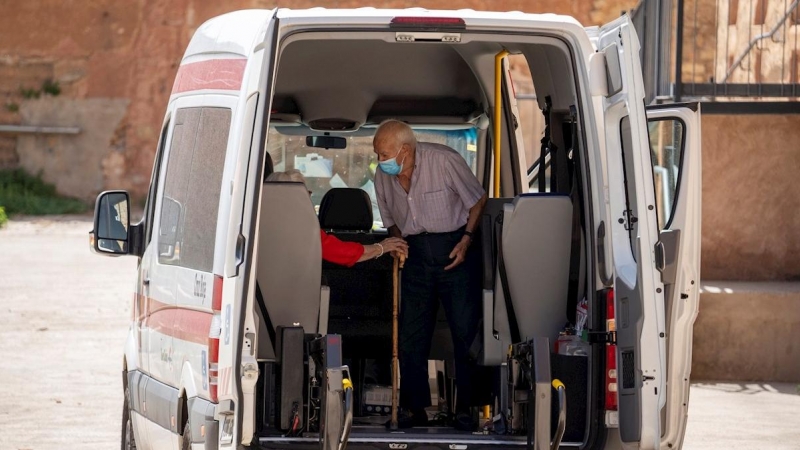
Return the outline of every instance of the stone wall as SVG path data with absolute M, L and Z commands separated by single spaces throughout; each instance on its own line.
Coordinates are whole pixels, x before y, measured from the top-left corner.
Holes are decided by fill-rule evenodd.
M 800 331 L 800 283 L 783 283 L 703 282 L 700 302 L 700 313 L 694 325 L 692 380 L 778 381 L 800 383 L 800 340 L 796 339 Z
M 739 116 L 705 115 L 702 120 L 703 169 L 702 279 L 723 280 L 800 280 L 800 184 L 797 177 L 800 164 L 800 115 L 773 115 Z

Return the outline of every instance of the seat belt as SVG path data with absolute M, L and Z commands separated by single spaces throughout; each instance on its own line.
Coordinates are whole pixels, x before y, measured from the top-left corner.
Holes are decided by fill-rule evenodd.
M 256 281 L 256 299 L 268 332 L 273 348 L 276 346 L 276 331 L 267 310 L 259 284 Z
M 582 224 L 580 218 L 580 214 L 582 210 L 582 190 L 578 189 L 581 183 L 579 163 L 578 159 L 577 130 L 577 113 L 574 106 L 570 106 L 571 118 L 571 153 L 572 159 L 571 168 L 572 170 L 570 196 L 573 208 L 572 215 L 572 224 L 570 258 L 568 294 L 567 303 L 567 317 L 570 323 L 576 324 L 576 310 L 579 299 L 580 271 L 581 236 Z
M 556 149 L 551 157 L 551 192 L 555 192 L 561 194 L 565 194 L 570 192 L 570 171 L 568 159 L 568 152 L 566 148 L 562 149 Z M 563 125 L 559 123 L 561 127 L 561 133 L 563 136 Z
M 541 150 L 538 165 L 539 169 L 537 178 L 538 180 L 538 192 L 545 192 L 545 168 L 546 156 L 548 152 L 552 154 L 559 148 L 551 142 L 551 131 L 550 126 L 551 118 L 552 100 L 550 96 L 545 96 L 545 107 L 542 112 L 545 122 L 544 136 L 541 140 Z
M 513 343 L 517 343 L 521 342 L 521 336 L 511 297 L 504 261 L 502 246 L 502 229 L 504 212 L 502 211 L 497 216 L 495 228 L 496 238 L 498 245 L 498 267 L 506 308 L 510 332 Z

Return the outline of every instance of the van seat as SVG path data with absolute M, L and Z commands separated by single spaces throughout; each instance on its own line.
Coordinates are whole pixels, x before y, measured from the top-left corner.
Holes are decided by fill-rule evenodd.
M 517 196 L 512 203 L 504 205 L 502 234 L 501 243 L 511 300 L 522 340 L 543 336 L 554 342 L 567 320 L 565 312 L 568 293 L 572 218 L 573 208 L 568 195 L 536 193 Z M 511 343 L 507 312 L 501 283 L 498 276 L 495 286 L 494 324 L 505 347 Z
M 256 272 L 257 282 L 263 297 L 269 323 L 267 330 L 271 336 L 279 326 L 302 325 L 306 334 L 316 334 L 319 330 L 321 298 L 321 253 L 320 228 L 306 188 L 302 183 L 271 182 L 263 184 L 258 245 L 259 254 Z M 259 357 L 273 358 L 274 343 L 270 342 L 264 348 L 259 344 Z M 261 332 L 262 337 L 272 337 Z
M 346 231 L 355 232 L 367 232 L 371 230 L 373 225 L 373 219 L 371 201 L 366 191 L 356 188 L 333 188 L 325 194 L 320 204 L 319 213 L 320 225 L 322 229 L 342 232 Z
M 392 276 L 392 259 L 388 255 L 375 260 L 364 261 L 349 268 L 323 261 L 322 272 L 325 282 L 330 288 L 330 307 L 328 332 L 343 335 L 343 355 L 348 358 L 377 358 L 391 356 Z M 328 191 L 320 203 L 319 222 L 322 228 L 343 241 L 357 242 L 367 245 L 378 242 L 387 237 L 387 233 L 374 233 L 370 231 L 373 224 L 371 200 L 366 192 L 356 188 L 335 188 Z
M 494 314 L 495 302 L 495 289 L 497 274 L 497 247 L 499 239 L 499 234 L 502 230 L 502 223 L 497 220 L 503 215 L 505 205 L 511 203 L 515 198 L 489 198 L 484 208 L 480 222 L 480 229 L 479 240 L 482 263 L 482 312 L 481 347 L 477 356 L 480 365 L 498 366 L 505 362 L 507 350 L 495 336 Z

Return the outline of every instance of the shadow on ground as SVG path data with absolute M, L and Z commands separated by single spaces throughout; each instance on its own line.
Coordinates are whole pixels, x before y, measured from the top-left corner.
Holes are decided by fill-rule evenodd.
M 800 384 L 786 383 L 771 383 L 755 382 L 751 383 L 741 382 L 737 383 L 727 382 L 705 381 L 692 382 L 693 389 L 700 389 L 739 394 L 752 395 L 763 393 L 774 393 L 800 396 Z

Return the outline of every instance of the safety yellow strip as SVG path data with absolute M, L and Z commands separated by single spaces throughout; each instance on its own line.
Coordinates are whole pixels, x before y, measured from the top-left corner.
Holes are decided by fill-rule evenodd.
M 495 55 L 495 99 L 494 132 L 494 180 L 493 197 L 498 198 L 500 195 L 500 180 L 501 132 L 501 113 L 503 104 L 501 95 L 502 79 L 502 59 L 506 57 L 509 53 L 506 49 Z

